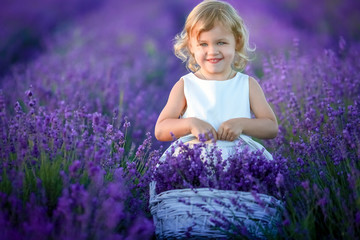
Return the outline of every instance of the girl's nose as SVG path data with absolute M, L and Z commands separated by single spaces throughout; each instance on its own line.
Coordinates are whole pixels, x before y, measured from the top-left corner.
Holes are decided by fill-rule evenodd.
M 218 54 L 219 52 L 218 47 L 215 45 L 210 45 L 209 48 L 208 54 Z

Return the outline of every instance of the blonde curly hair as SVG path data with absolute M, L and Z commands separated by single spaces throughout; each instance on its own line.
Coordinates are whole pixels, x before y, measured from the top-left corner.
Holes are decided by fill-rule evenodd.
M 189 48 L 189 42 L 192 36 L 199 39 L 199 35 L 203 32 L 209 31 L 213 28 L 215 23 L 221 23 L 225 26 L 229 26 L 234 35 L 236 41 L 235 58 L 232 68 L 236 71 L 242 71 L 250 59 L 248 55 L 251 52 L 255 50 L 255 48 L 250 48 L 249 43 L 249 34 L 246 26 L 243 20 L 232 6 L 226 2 L 215 0 L 205 0 L 199 4 L 191 11 L 186 20 L 184 28 L 181 33 L 175 36 L 174 51 L 175 55 L 184 62 L 186 62 L 186 66 L 190 71 L 195 72 L 199 70 L 200 68 L 191 52 Z

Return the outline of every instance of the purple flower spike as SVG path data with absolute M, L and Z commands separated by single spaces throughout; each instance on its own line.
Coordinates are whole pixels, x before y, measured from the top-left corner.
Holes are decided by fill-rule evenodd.
M 72 164 L 72 165 L 69 166 L 70 175 L 72 176 L 76 176 L 77 174 L 76 172 L 78 171 L 81 165 L 81 162 L 79 160 L 75 160 Z
M 284 176 L 280 173 L 278 173 L 275 180 L 276 186 L 279 188 L 284 185 Z
M 33 94 L 31 90 L 27 90 L 25 93 L 28 98 L 30 98 L 34 95 Z
M 309 180 L 308 180 L 301 182 L 301 186 L 307 191 L 309 191 L 310 187 L 310 183 Z

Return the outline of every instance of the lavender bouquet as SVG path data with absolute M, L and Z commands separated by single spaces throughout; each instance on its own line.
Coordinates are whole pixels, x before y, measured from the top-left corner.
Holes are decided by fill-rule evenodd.
M 156 181 L 156 192 L 159 193 L 172 189 L 195 188 L 208 188 L 221 190 L 252 191 L 259 193 L 267 194 L 278 198 L 282 198 L 284 177 L 287 175 L 287 166 L 284 158 L 277 156 L 271 161 L 266 158 L 261 151 L 253 151 L 248 148 L 239 146 L 235 154 L 231 155 L 227 160 L 223 161 L 221 154 L 221 149 L 217 147 L 216 143 L 209 149 L 205 152 L 206 143 L 202 142 L 194 145 L 179 142 L 176 146 L 172 146 L 169 150 L 158 162 L 153 174 L 153 180 Z

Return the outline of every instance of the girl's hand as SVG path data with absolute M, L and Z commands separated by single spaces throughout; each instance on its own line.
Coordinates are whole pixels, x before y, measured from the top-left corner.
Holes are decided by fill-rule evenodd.
M 214 139 L 216 142 L 217 138 L 217 134 L 216 130 L 212 127 L 212 125 L 200 119 L 196 118 L 191 118 L 190 123 L 190 128 L 191 134 L 192 134 L 197 137 L 198 140 L 200 140 L 199 138 L 200 134 L 204 134 L 205 138 L 208 140 Z
M 242 133 L 243 132 L 243 128 L 241 122 L 241 121 L 242 120 L 234 118 L 236 119 L 230 119 L 226 121 L 221 124 L 218 130 L 218 138 L 219 140 L 232 141 L 236 140 Z

